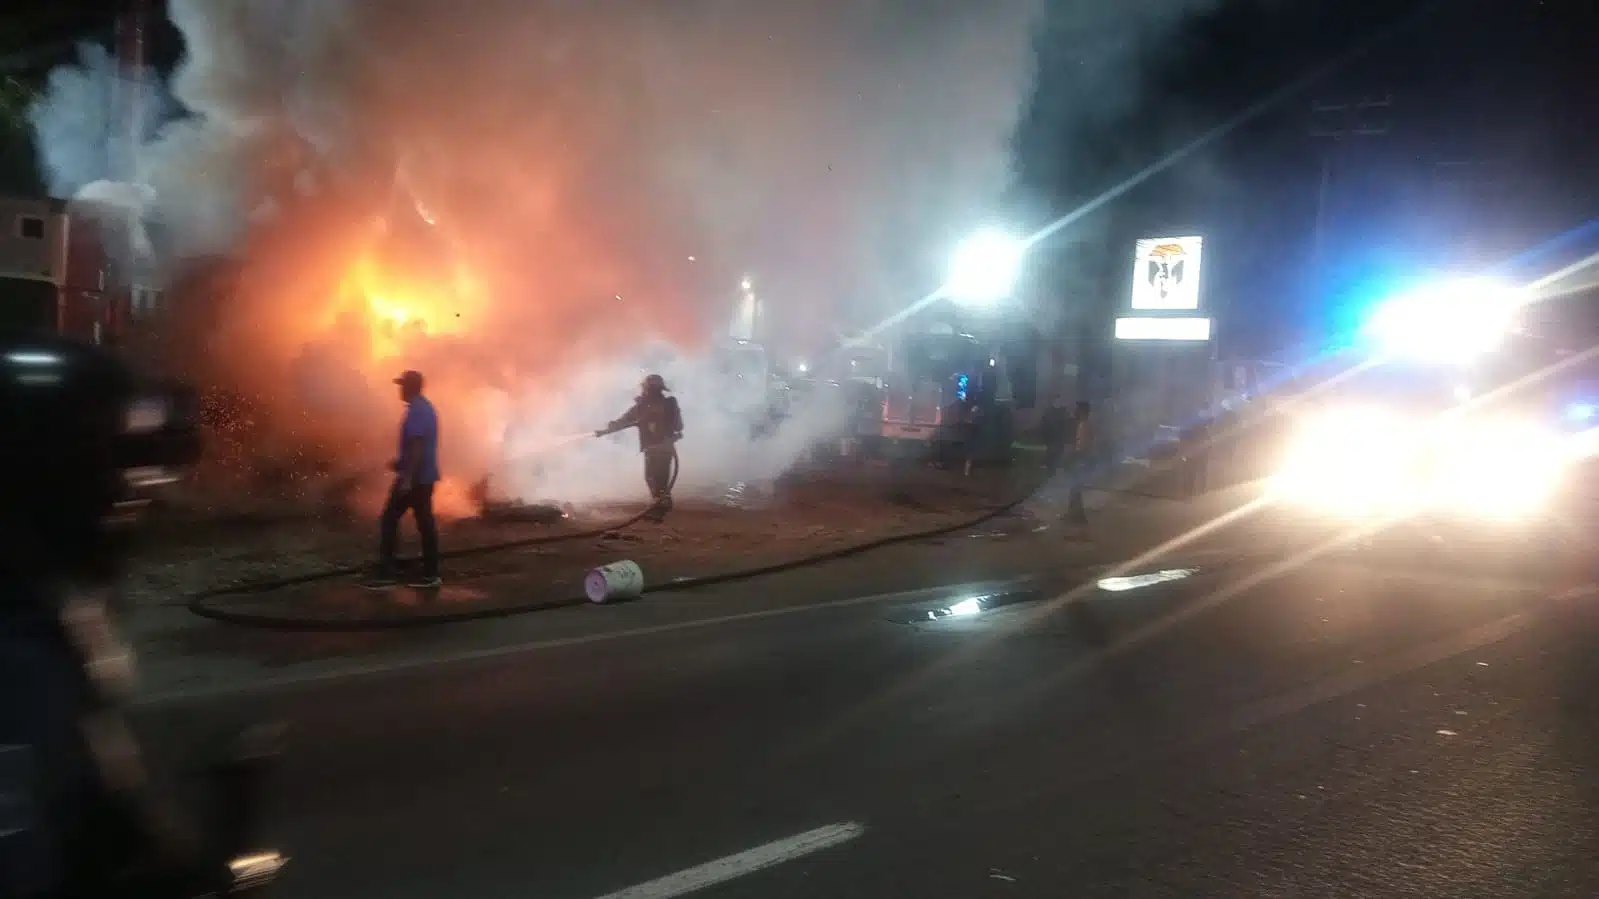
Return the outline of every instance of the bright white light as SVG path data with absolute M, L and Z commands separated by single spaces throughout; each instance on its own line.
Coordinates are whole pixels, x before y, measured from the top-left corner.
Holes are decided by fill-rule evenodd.
M 1472 396 L 1471 390 L 1466 385 L 1457 385 L 1453 391 L 1454 398 L 1460 402 L 1465 402 L 1470 400 Z
M 1434 502 L 1458 511 L 1493 518 L 1518 518 L 1538 511 L 1556 490 L 1566 466 L 1568 445 L 1559 436 L 1524 422 L 1487 420 L 1462 429 L 1458 439 L 1451 439 L 1443 452 L 1433 484 Z
M 1514 328 L 1516 316 L 1524 301 L 1522 292 L 1498 282 L 1483 280 L 1463 280 L 1434 285 L 1393 299 L 1378 308 L 1367 323 L 1366 331 L 1388 354 L 1427 361 L 1454 363 L 1469 361 L 1496 349 Z
M 976 598 L 970 598 L 961 601 L 949 607 L 948 611 L 949 615 L 958 617 L 976 615 L 982 611 L 981 601 Z
M 1205 342 L 1211 339 L 1211 319 L 1204 317 L 1122 317 L 1115 321 L 1115 338 L 1122 340 L 1145 340 L 1187 342 Z
M 1010 296 L 1019 277 L 1027 243 L 1023 240 L 1001 231 L 989 230 L 978 233 L 961 243 L 953 257 L 949 277 L 943 292 L 959 303 L 971 305 L 986 305 L 996 303 Z
M 801 360 L 796 367 L 799 373 L 803 374 L 808 372 L 809 368 L 807 363 Z
M 1271 496 L 1277 501 L 1315 510 L 1324 514 L 1354 518 L 1380 514 L 1398 514 L 1415 506 L 1415 493 L 1392 466 L 1374 466 L 1342 465 L 1319 470 L 1309 466 L 1298 465 L 1283 469 L 1273 476 L 1270 483 Z
M 745 291 L 751 291 L 753 284 L 752 279 L 746 276 L 741 281 L 741 288 Z
M 1340 409 L 1309 419 L 1270 486 L 1273 498 L 1326 515 L 1353 518 L 1381 515 L 1398 516 L 1429 509 L 1487 519 L 1519 519 L 1540 510 L 1559 485 L 1571 446 L 1556 435 L 1519 422 L 1495 420 L 1454 421 L 1426 424 L 1378 409 Z
M 1269 482 L 1273 498 L 1334 515 L 1353 516 L 1399 511 L 1414 505 L 1416 492 L 1414 460 L 1422 446 L 1421 429 L 1406 418 L 1379 408 L 1353 407 L 1328 410 L 1311 416 L 1301 426 L 1282 465 Z
M 1189 577 L 1198 573 L 1198 569 L 1170 569 L 1139 575 L 1100 579 L 1096 584 L 1098 589 L 1108 592 L 1121 592 L 1148 587 Z
M 1599 456 L 1599 428 L 1589 428 L 1568 438 L 1565 455 L 1572 460 L 1582 460 Z
M 6 355 L 6 359 L 10 362 L 17 365 L 40 366 L 48 366 L 55 365 L 61 362 L 61 358 L 53 353 L 43 352 L 11 352 Z

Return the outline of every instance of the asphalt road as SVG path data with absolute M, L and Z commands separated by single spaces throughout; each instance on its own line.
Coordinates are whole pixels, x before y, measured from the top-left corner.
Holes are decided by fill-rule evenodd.
M 1599 600 L 1586 594 L 1557 599 L 1537 571 L 1483 572 L 1403 554 L 1316 562 L 1279 574 L 1241 563 L 1138 589 L 1008 605 L 971 616 L 924 620 L 954 600 L 875 600 L 546 645 L 469 661 L 159 706 L 144 713 L 151 730 L 173 741 L 241 717 L 282 716 L 292 727 L 270 826 L 292 861 L 277 891 L 287 897 L 650 899 L 685 894 L 707 897 L 1244 897 L 1599 896 Z

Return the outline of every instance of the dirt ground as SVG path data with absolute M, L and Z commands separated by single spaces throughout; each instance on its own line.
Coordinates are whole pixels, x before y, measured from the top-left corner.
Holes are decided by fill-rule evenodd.
M 687 577 L 781 562 L 874 539 L 955 524 L 1014 499 L 1036 484 L 1037 473 L 1026 468 L 975 473 L 971 478 L 933 469 L 816 471 L 767 486 L 734 484 L 720 496 L 682 499 L 664 523 L 641 522 L 623 530 L 606 532 L 607 525 L 631 518 L 642 506 L 570 510 L 563 518 L 542 522 L 468 518 L 441 523 L 441 545 L 446 554 L 509 542 L 592 534 L 581 538 L 445 559 L 444 574 L 450 584 L 506 574 L 546 574 L 553 588 L 570 589 L 592 565 L 627 558 L 638 562 L 653 575 Z M 199 593 L 276 578 L 289 578 L 370 563 L 375 549 L 375 522 L 332 515 L 257 520 L 194 520 L 158 527 L 136 559 L 128 583 L 130 598 L 141 604 L 168 604 Z M 402 553 L 414 552 L 414 527 L 402 522 Z

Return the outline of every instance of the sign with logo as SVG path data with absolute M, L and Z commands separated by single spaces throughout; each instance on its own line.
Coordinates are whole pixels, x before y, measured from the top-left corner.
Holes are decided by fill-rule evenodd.
M 1203 258 L 1203 238 L 1199 236 L 1140 239 L 1135 244 L 1135 263 L 1130 308 L 1137 311 L 1158 310 L 1196 311 L 1200 306 L 1199 289 Z

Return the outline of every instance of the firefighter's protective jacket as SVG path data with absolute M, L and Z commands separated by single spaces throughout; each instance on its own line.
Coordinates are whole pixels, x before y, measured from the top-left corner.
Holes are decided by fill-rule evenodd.
M 607 431 L 614 432 L 637 426 L 640 451 L 669 448 L 682 436 L 683 424 L 680 408 L 676 398 L 668 395 L 645 395 L 637 398 L 631 408 L 608 426 Z

